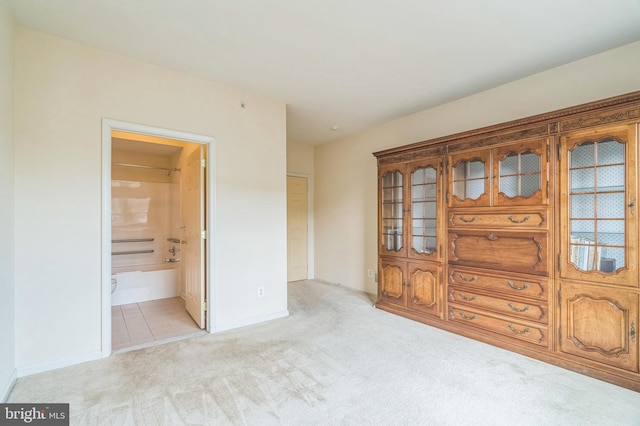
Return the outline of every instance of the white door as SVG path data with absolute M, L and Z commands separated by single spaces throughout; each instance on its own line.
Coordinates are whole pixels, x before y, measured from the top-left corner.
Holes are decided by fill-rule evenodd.
M 288 281 L 293 281 L 308 279 L 307 248 L 308 242 L 307 238 L 308 226 L 308 193 L 307 178 L 301 177 L 287 176 L 287 239 L 288 261 L 288 272 L 287 277 Z
M 204 258 L 205 254 L 204 197 L 204 160 L 203 147 L 199 146 L 195 151 L 188 155 L 186 169 L 186 180 L 183 194 L 182 207 L 182 213 L 185 229 L 183 253 L 183 257 L 185 276 L 185 289 L 186 309 L 201 329 L 205 327 L 205 265 Z

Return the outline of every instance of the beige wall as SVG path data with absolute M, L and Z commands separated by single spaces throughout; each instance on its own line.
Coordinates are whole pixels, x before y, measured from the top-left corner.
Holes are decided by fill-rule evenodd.
M 6 2 L 0 2 L 0 235 L 2 239 L 0 246 L 0 402 L 4 401 L 12 382 L 15 368 L 15 360 L 14 356 L 15 348 L 14 292 L 15 288 L 14 265 L 14 186 L 13 117 L 13 25 L 8 7 Z
M 287 142 L 287 173 L 304 174 L 304 175 L 313 176 L 314 158 L 314 146 L 300 143 Z
M 314 154 L 315 204 L 315 264 L 316 278 L 322 279 L 372 293 L 376 293 L 376 284 L 367 275 L 367 269 L 377 269 L 377 179 L 376 162 L 372 152 L 537 114 L 621 94 L 640 90 L 640 41 L 632 44 L 578 61 L 434 108 L 371 128 L 350 137 L 317 147 Z
M 215 288 L 210 300 L 217 329 L 231 328 L 286 314 L 286 105 L 217 84 L 139 62 L 19 27 L 15 34 L 15 81 L 16 303 L 16 365 L 25 371 L 32 371 L 92 357 L 101 351 L 101 218 L 104 213 L 101 207 L 101 119 L 106 118 L 215 137 L 216 142 L 209 170 L 215 173 L 215 222 L 213 230 L 215 253 L 209 253 Z M 257 286 L 265 287 L 265 297 L 257 298 Z

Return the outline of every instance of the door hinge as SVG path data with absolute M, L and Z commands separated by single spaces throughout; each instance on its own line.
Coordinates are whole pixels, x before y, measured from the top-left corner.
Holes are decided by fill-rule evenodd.
M 207 302 L 206 300 L 202 303 L 201 308 L 202 313 L 207 311 Z
M 561 253 L 558 253 L 558 272 L 561 272 L 562 263 L 561 262 Z
M 546 158 L 547 156 L 546 162 L 549 163 L 550 151 L 550 146 L 547 142 L 546 151 Z
M 548 200 L 549 196 L 549 183 L 547 180 L 546 187 L 546 197 Z
M 562 294 L 561 289 L 558 289 L 558 307 L 561 308 L 562 304 Z
M 201 238 L 203 239 L 207 239 L 207 232 L 208 231 L 204 230 L 202 231 L 201 232 Z
M 202 168 L 206 168 L 206 163 L 207 163 L 206 159 L 201 159 L 201 166 Z

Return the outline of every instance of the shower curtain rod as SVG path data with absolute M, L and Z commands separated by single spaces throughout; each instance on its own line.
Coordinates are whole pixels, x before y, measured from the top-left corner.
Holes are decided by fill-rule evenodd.
M 139 165 L 135 164 L 117 163 L 112 163 L 112 166 L 118 166 L 129 167 L 140 168 L 149 169 L 164 170 L 170 172 L 174 171 L 175 172 L 179 172 L 182 170 L 179 168 L 166 168 L 153 166 Z

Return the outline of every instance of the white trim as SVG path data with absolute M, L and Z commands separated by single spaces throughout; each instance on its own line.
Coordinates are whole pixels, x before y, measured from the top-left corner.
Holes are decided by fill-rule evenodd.
M 14 369 L 5 389 L 0 396 L 0 403 L 2 403 L 6 402 L 10 393 L 14 386 L 18 376 L 16 371 L 18 370 Z
M 314 251 L 315 244 L 314 243 L 314 218 L 313 211 L 314 213 L 313 204 L 313 179 L 311 175 L 298 173 L 287 173 L 287 176 L 306 178 L 307 179 L 308 205 L 308 209 L 307 226 L 308 230 L 307 235 L 308 244 L 307 251 L 308 255 L 307 264 L 307 279 L 314 279 L 315 271 L 314 260 L 315 256 Z
M 66 367 L 90 361 L 93 361 L 102 358 L 102 353 L 98 351 L 77 356 L 58 360 L 28 367 L 17 368 L 17 377 L 23 377 L 39 373 L 57 369 Z
M 242 327 L 253 325 L 276 319 L 283 318 L 289 316 L 289 310 L 285 310 L 283 311 L 276 312 L 266 315 L 257 317 L 253 317 L 245 320 L 233 322 L 225 323 L 219 323 L 214 332 L 220 332 L 235 329 Z
M 214 306 L 212 302 L 215 298 L 215 274 L 211 272 L 215 265 L 215 246 L 214 242 L 215 226 L 215 168 L 216 153 L 215 138 L 207 136 L 184 132 L 119 121 L 104 118 L 102 122 L 102 210 L 102 271 L 101 275 L 102 289 L 102 320 L 101 357 L 108 357 L 111 353 L 111 208 L 111 136 L 113 131 L 120 131 L 202 144 L 207 145 L 207 169 L 206 173 L 208 191 L 206 195 L 207 211 L 206 221 L 207 225 L 206 255 L 206 290 L 208 306 Z M 214 317 L 210 308 L 206 314 L 206 329 L 209 333 L 215 328 Z

